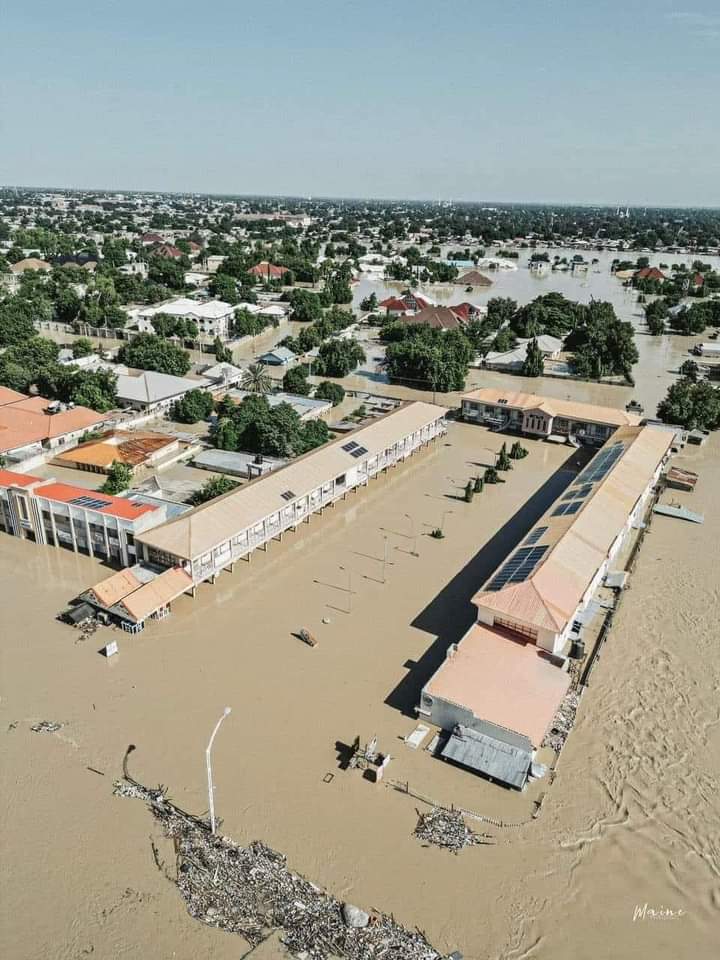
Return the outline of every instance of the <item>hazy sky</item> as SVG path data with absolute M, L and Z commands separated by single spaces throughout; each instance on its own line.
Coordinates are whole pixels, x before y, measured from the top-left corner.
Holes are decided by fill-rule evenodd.
M 720 0 L 358 0 L 191 0 L 62 0 L 0 5 L 0 183 L 212 192 L 375 197 L 720 205 Z

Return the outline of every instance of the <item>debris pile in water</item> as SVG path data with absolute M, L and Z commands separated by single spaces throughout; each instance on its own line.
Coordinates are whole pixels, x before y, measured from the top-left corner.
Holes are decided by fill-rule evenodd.
M 574 690 L 570 690 L 566 695 L 558 708 L 549 731 L 544 740 L 542 746 L 550 746 L 556 753 L 560 752 L 574 724 L 579 703 L 579 694 Z
M 418 813 L 418 822 L 414 832 L 415 836 L 425 842 L 451 850 L 455 854 L 467 846 L 491 842 L 491 836 L 486 834 L 477 834 L 468 827 L 461 812 L 457 810 L 440 807 L 433 807 L 428 813 Z
M 119 796 L 145 800 L 169 837 L 174 840 L 177 859 L 177 885 L 192 916 L 205 923 L 242 936 L 252 945 L 260 943 L 275 929 L 280 929 L 282 941 L 291 953 L 308 960 L 326 960 L 329 956 L 356 960 L 440 960 L 441 956 L 420 931 L 410 931 L 397 924 L 391 916 L 366 912 L 348 903 L 343 904 L 314 884 L 288 869 L 285 856 L 256 841 L 243 848 L 227 838 L 213 835 L 207 822 L 183 811 L 167 799 L 164 787 L 151 790 L 129 777 L 125 770 L 125 778 L 114 782 L 114 793 Z

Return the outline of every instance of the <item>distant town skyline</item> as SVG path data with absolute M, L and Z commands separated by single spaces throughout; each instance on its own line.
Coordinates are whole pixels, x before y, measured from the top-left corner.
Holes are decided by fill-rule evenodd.
M 612 0 L 590 7 L 553 0 L 509 0 L 501 8 L 485 0 L 458 0 L 451 9 L 425 3 L 368 1 L 360 10 L 347 3 L 277 1 L 271 17 L 259 16 L 251 5 L 220 0 L 184 11 L 163 0 L 148 5 L 129 0 L 120 8 L 100 1 L 91 20 L 77 0 L 58 6 L 10 8 L 3 13 L 3 109 L 0 119 L 0 183 L 73 189 L 417 201 L 676 207 L 720 207 L 720 130 L 713 115 L 714 90 L 720 89 L 720 10 L 714 0 L 697 0 L 689 10 L 670 0 Z

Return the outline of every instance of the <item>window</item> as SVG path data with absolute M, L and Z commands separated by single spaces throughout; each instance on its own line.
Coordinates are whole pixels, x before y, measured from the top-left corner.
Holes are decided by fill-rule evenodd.
M 494 617 L 494 625 L 505 629 L 509 631 L 532 640 L 536 643 L 538 634 L 537 630 L 519 622 L 503 618 Z

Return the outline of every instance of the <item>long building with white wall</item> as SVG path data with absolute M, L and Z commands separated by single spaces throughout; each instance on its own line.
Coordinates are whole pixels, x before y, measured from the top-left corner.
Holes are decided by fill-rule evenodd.
M 670 452 L 673 435 L 647 427 L 620 426 L 565 491 L 473 597 L 478 620 L 462 640 L 449 648 L 446 660 L 422 690 L 418 713 L 452 734 L 448 744 L 449 758 L 516 787 L 524 785 L 535 748 L 539 747 L 570 681 L 565 668 L 573 636 L 577 635 L 583 615 L 633 528 L 642 518 Z
M 182 567 L 198 583 L 212 578 L 280 535 L 360 487 L 367 485 L 372 477 L 409 457 L 417 450 L 446 432 L 446 409 L 425 402 L 413 402 L 401 407 L 370 424 L 298 458 L 286 466 L 205 504 L 185 515 L 137 537 L 138 558 L 156 564 Z

